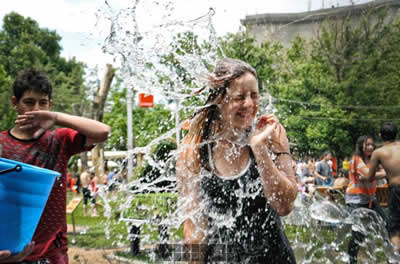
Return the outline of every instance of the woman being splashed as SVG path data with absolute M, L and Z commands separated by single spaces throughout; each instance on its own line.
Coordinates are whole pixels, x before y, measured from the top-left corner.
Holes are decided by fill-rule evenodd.
M 201 262 L 211 262 L 222 261 L 226 263 L 295 263 L 294 254 L 285 234 L 279 217 L 289 214 L 293 208 L 297 192 L 296 181 L 286 133 L 275 116 L 267 114 L 259 117 L 254 129 L 252 125 L 258 111 L 259 99 L 258 81 L 255 70 L 244 61 L 226 58 L 218 62 L 214 72 L 209 77 L 211 86 L 210 93 L 204 108 L 194 115 L 189 131 L 180 147 L 180 155 L 177 161 L 177 177 L 180 195 L 185 204 L 184 239 L 186 244 L 191 246 L 187 252 L 192 261 L 201 258 Z

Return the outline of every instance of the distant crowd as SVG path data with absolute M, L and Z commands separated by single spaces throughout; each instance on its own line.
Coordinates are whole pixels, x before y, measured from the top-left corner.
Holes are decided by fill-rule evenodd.
M 89 201 L 91 205 L 90 212 L 90 216 L 94 217 L 98 215 L 97 208 L 103 206 L 96 199 L 101 189 L 110 194 L 114 192 L 118 183 L 126 182 L 126 173 L 122 173 L 115 169 L 110 171 L 106 170 L 105 171 L 102 177 L 97 176 L 94 168 L 86 167 L 79 176 L 78 173 L 74 178 L 70 172 L 67 175 L 67 181 L 68 185 L 67 190 L 78 194 L 82 193 L 83 198 L 83 202 L 84 216 L 88 215 L 87 214 L 87 209 Z
M 299 159 L 296 163 L 296 171 L 298 190 L 304 200 L 310 199 L 314 194 L 318 186 L 333 187 L 331 188 L 342 190 L 344 193 L 349 183 L 349 173 L 350 161 L 349 157 L 346 157 L 342 160 L 338 160 L 335 156 L 334 158 L 330 151 L 325 151 L 319 158 L 307 157 L 303 159 Z M 377 186 L 387 186 L 387 178 L 377 180 Z

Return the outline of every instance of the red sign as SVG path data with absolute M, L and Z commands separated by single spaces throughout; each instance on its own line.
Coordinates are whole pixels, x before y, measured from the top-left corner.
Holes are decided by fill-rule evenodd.
M 154 107 L 154 99 L 153 95 L 146 95 L 143 93 L 139 93 L 139 107 Z

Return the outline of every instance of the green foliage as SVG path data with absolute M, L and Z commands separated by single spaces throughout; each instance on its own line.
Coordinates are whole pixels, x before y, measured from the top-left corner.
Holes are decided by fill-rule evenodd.
M 155 146 L 151 152 L 150 157 L 154 163 L 161 167 L 162 169 L 158 167 L 153 166 L 147 162 L 143 163 L 141 168 L 138 168 L 138 173 L 136 174 L 137 178 L 143 178 L 145 182 L 153 182 L 161 176 L 169 176 L 170 174 L 175 175 L 175 168 L 174 159 L 171 155 L 171 151 L 176 150 L 177 146 L 175 140 L 171 139 L 166 140 L 162 140 Z M 169 182 L 161 183 L 155 185 L 161 188 L 170 184 Z
M 3 65 L 0 64 L 0 99 L 2 103 L 0 105 L 0 117 L 1 115 L 0 126 L 1 130 L 4 130 L 11 127 L 16 117 L 16 112 L 14 111 L 13 110 L 10 99 L 11 97 L 10 91 L 10 87 L 12 82 L 11 77 L 7 75 Z
M 178 33 L 176 37 L 175 35 L 171 44 L 174 52 L 165 55 L 161 55 L 160 62 L 161 63 L 167 66 L 174 72 L 177 74 L 177 78 L 179 78 L 185 86 L 190 87 L 194 86 L 193 82 L 193 78 L 187 70 L 181 65 L 179 61 L 178 56 L 184 56 L 188 54 L 199 54 L 203 52 L 198 40 L 198 36 L 191 32 L 187 32 L 183 33 Z M 169 76 L 158 75 L 161 83 L 167 82 L 171 86 L 172 90 L 176 84 L 173 79 Z
M 175 124 L 174 117 L 170 110 L 166 109 L 164 105 L 157 104 L 152 108 L 146 108 L 134 107 L 133 112 L 133 133 L 135 136 L 135 146 L 145 146 L 153 140 L 171 129 Z M 106 144 L 108 149 L 127 150 L 127 124 L 126 89 L 121 89 L 117 87 L 113 87 L 110 98 L 112 100 L 107 107 L 111 110 L 104 114 L 104 122 L 112 127 L 112 132 Z
M 338 157 L 348 156 L 352 152 L 356 138 L 364 134 L 376 135 L 381 123 L 385 120 L 398 120 L 400 97 L 400 51 L 396 48 L 400 42 L 400 21 L 391 19 L 384 8 L 373 12 L 365 11 L 358 17 L 360 22 L 356 22 L 352 16 L 325 21 L 314 40 L 309 41 L 299 38 L 294 39 L 291 47 L 286 50 L 278 43 L 260 43 L 246 33 L 230 34 L 220 39 L 220 45 L 222 52 L 218 55 L 242 59 L 257 69 L 261 95 L 269 91 L 277 100 L 274 105 L 278 108 L 278 116 L 287 129 L 289 139 L 295 145 L 294 149 L 298 155 L 318 155 L 328 148 Z M 162 57 L 161 62 L 174 70 L 180 82 L 185 84 L 188 93 L 197 87 L 189 73 L 180 65 L 178 57 L 187 54 L 198 54 L 212 49 L 209 43 L 199 44 L 198 37 L 189 32 L 176 36 L 174 43 L 174 52 Z M 136 140 L 147 138 L 137 146 L 144 146 L 155 137 L 154 129 L 167 128 L 167 124 L 152 126 L 153 122 L 146 122 L 140 110 L 136 111 L 139 120 L 144 121 L 135 132 Z M 109 120 L 114 129 L 124 128 L 117 133 L 123 137 L 113 138 L 112 145 L 125 148 L 125 143 L 118 145 L 117 141 L 124 138 L 125 125 L 113 125 L 113 121 L 123 123 L 125 116 L 124 109 Z M 164 132 L 173 126 L 171 114 L 164 116 L 155 111 L 150 119 L 168 120 L 169 127 Z M 177 81 L 170 76 L 159 75 L 160 82 L 169 83 L 172 89 Z M 200 105 L 202 101 L 196 96 L 189 100 L 185 100 L 184 106 Z M 182 113 L 181 116 L 188 116 L 191 112 Z M 212 65 L 206 65 L 211 71 Z M 115 100 L 114 107 L 118 106 Z
M 286 128 L 290 141 L 295 144 L 294 151 L 299 155 L 318 155 L 329 148 L 335 155 L 342 157 L 350 155 L 353 149 L 356 138 L 364 134 L 376 135 L 381 123 L 385 120 L 398 120 L 400 97 L 400 51 L 396 48 L 400 43 L 400 22 L 389 15 L 386 8 L 367 10 L 360 14 L 357 23 L 353 13 L 342 18 L 336 17 L 324 22 L 314 40 L 307 41 L 298 37 L 292 41 L 292 46 L 285 51 L 279 43 L 259 43 L 247 33 L 229 34 L 221 39 L 221 46 L 225 56 L 242 59 L 255 67 L 259 76 L 261 94 L 265 92 L 265 87 L 277 100 L 274 105 L 278 108 L 278 116 Z
M 225 56 L 227 57 L 240 59 L 247 62 L 256 69 L 259 79 L 260 93 L 264 93 L 268 89 L 276 83 L 279 77 L 279 73 L 276 66 L 280 63 L 281 57 L 280 53 L 282 49 L 282 45 L 279 43 L 274 43 L 266 42 L 258 44 L 255 39 L 246 33 L 240 33 L 236 34 L 229 34 L 221 39 L 221 46 Z
M 130 203 L 129 209 L 124 212 L 124 217 L 128 218 L 139 219 L 154 219 L 161 216 L 166 216 L 169 214 L 173 213 L 176 208 L 178 196 L 178 194 L 174 193 L 151 193 L 147 194 L 138 194 L 134 196 Z
M 156 73 L 160 81 L 160 83 L 167 87 L 170 92 L 177 93 L 181 95 L 190 95 L 180 102 L 184 107 L 180 112 L 180 117 L 185 117 L 190 116 L 193 112 L 193 106 L 198 106 L 204 103 L 205 98 L 199 98 L 199 96 L 190 96 L 195 91 L 200 89 L 199 85 L 196 81 L 194 76 L 192 76 L 188 69 L 181 65 L 181 60 L 185 58 L 190 58 L 194 56 L 198 58 L 200 64 L 210 71 L 213 66 L 203 57 L 212 57 L 214 53 L 216 56 L 215 48 L 209 43 L 205 41 L 201 42 L 199 41 L 199 37 L 192 32 L 186 32 L 182 33 L 178 33 L 171 42 L 172 52 L 160 56 L 160 63 L 166 66 L 170 69 L 170 74 L 166 75 L 165 73 Z M 172 98 L 167 98 L 168 103 L 175 103 Z M 186 108 L 185 106 L 191 106 Z
M 11 88 L 12 82 L 20 71 L 29 67 L 37 67 L 42 69 L 48 74 L 53 86 L 53 110 L 57 111 L 68 112 L 72 111 L 71 107 L 74 102 L 80 101 L 84 96 L 86 88 L 83 84 L 84 66 L 81 62 L 77 62 L 74 58 L 68 61 L 60 56 L 62 48 L 59 43 L 61 38 L 56 32 L 45 28 L 40 28 L 37 22 L 30 18 L 26 18 L 12 11 L 4 17 L 3 26 L 0 32 L 0 94 L 3 103 L 0 107 L 0 111 L 2 118 L 0 121 L 0 126 L 4 129 L 12 127 L 15 116 L 15 112 L 10 103 L 10 99 L 12 94 Z
M 399 80 L 400 66 L 400 53 L 398 49 L 392 48 L 399 44 L 400 36 L 400 26 L 399 21 L 387 19 L 386 11 L 382 9 L 376 13 L 364 12 L 360 17 L 360 23 L 354 23 L 354 18 L 350 17 L 325 21 L 316 39 L 309 42 L 299 38 L 295 39 L 286 54 L 285 63 L 281 65 L 279 82 L 272 88 L 272 94 L 278 98 L 278 107 L 283 122 L 287 129 L 291 142 L 296 143 L 299 154 L 318 154 L 327 149 L 331 149 L 336 156 L 343 157 L 351 154 L 356 138 L 364 134 L 371 134 L 377 137 L 377 131 L 384 120 L 398 120 L 400 97 L 400 84 Z

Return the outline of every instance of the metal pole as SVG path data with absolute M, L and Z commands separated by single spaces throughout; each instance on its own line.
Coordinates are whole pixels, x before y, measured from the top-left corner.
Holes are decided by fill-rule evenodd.
M 128 151 L 128 166 L 127 170 L 128 174 L 128 180 L 132 179 L 133 173 L 133 124 L 132 111 L 133 91 L 133 86 L 129 86 L 128 88 L 127 95 L 127 123 Z
M 72 222 L 73 228 L 73 235 L 72 244 L 75 244 L 76 242 L 76 229 L 75 225 L 74 212 L 72 212 L 71 215 Z
M 177 146 L 179 146 L 180 138 L 180 129 L 179 124 L 180 126 L 180 120 L 179 113 L 180 101 L 178 97 L 176 100 L 176 109 L 175 113 L 176 129 L 176 142 Z

